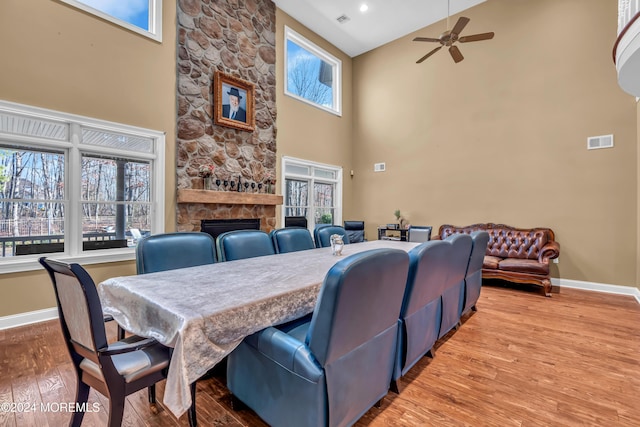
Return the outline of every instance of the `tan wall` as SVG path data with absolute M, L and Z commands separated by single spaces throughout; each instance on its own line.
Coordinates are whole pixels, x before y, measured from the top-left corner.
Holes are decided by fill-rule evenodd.
M 0 99 L 152 129 L 166 132 L 166 230 L 175 230 L 175 71 L 176 67 L 175 0 L 164 0 L 163 5 L 163 42 L 159 43 L 56 1 L 40 0 L 1 0 L 0 5 L 0 51 L 3 57 L 0 75 Z M 0 275 L 0 317 L 25 312 L 54 307 L 55 303 L 50 283 L 43 270 L 16 274 Z M 87 267 L 97 282 L 113 276 L 136 273 L 133 261 Z
M 277 28 L 276 35 L 277 45 L 276 49 L 277 125 L 277 174 L 281 177 L 281 160 L 284 155 L 343 167 L 344 179 L 343 208 L 343 219 L 353 219 L 353 193 L 349 173 L 352 168 L 352 151 L 351 147 L 352 133 L 352 60 L 346 55 L 296 21 L 281 10 L 277 8 L 276 21 Z M 342 61 L 343 82 L 342 99 L 342 116 L 340 117 L 297 100 L 284 94 L 284 25 L 289 27 L 336 57 Z
M 410 41 L 416 36 L 434 37 L 446 29 L 443 21 L 354 59 L 353 79 L 354 103 L 354 215 L 366 219 L 368 236 L 375 235 L 375 225 L 394 222 L 393 210 L 400 209 L 411 224 L 439 226 L 444 223 L 466 225 L 478 222 L 499 222 L 521 227 L 546 226 L 553 229 L 561 246 L 560 263 L 553 266 L 554 277 L 628 286 L 637 285 L 638 227 L 638 153 L 636 100 L 619 89 L 611 53 L 616 34 L 617 0 L 540 0 L 534 1 L 490 0 L 463 13 L 472 20 L 462 35 L 493 31 L 497 34 L 493 40 L 458 45 L 466 59 L 457 65 L 444 49 L 418 66 L 415 61 L 437 45 Z M 586 137 L 613 133 L 616 148 L 587 151 Z M 386 162 L 387 172 L 373 173 L 374 162 Z

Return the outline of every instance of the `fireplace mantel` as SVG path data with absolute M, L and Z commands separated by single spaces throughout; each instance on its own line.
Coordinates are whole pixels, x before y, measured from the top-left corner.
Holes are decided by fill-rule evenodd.
M 177 202 L 182 203 L 226 204 L 257 205 L 283 205 L 283 196 L 274 194 L 254 193 L 227 191 L 217 191 L 194 189 L 177 189 Z

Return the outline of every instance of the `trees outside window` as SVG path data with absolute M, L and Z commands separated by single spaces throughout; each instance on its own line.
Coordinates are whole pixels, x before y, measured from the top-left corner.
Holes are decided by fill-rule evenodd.
M 316 224 L 340 224 L 342 215 L 341 205 L 342 183 L 342 171 L 340 167 L 322 164 L 288 157 L 283 158 L 284 189 L 283 222 L 285 216 L 306 216 L 309 229 L 313 230 Z
M 96 263 L 105 256 L 97 253 L 115 249 L 127 252 L 126 256 L 110 256 L 110 260 L 131 259 L 137 236 L 164 231 L 164 133 L 0 101 L 0 272 L 19 271 L 36 266 L 38 254 L 55 253 L 69 260 L 80 256 L 87 263 L 86 254 L 91 254 Z
M 289 28 L 285 26 L 285 56 L 286 60 L 285 81 L 285 94 L 320 108 L 337 115 L 341 115 L 341 61 Z

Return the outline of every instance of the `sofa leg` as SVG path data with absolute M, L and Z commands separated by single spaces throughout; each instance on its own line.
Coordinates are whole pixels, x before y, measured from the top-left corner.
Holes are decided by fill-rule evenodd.
M 545 295 L 547 297 L 551 297 L 552 286 L 550 280 L 545 280 L 544 279 L 543 284 Z

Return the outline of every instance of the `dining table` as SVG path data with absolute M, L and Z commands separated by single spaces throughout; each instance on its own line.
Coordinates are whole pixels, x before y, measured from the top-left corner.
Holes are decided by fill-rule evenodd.
M 420 243 L 377 240 L 345 245 L 341 256 L 333 255 L 330 247 L 223 262 L 146 274 L 110 278 L 100 283 L 98 289 L 104 313 L 110 315 L 126 330 L 134 334 L 155 339 L 164 345 L 173 348 L 162 402 L 175 416 L 180 417 L 191 405 L 190 385 L 205 374 L 238 346 L 244 338 L 267 327 L 284 323 L 304 316 L 312 312 L 325 276 L 336 263 L 350 255 L 377 248 L 395 248 L 408 251 Z

